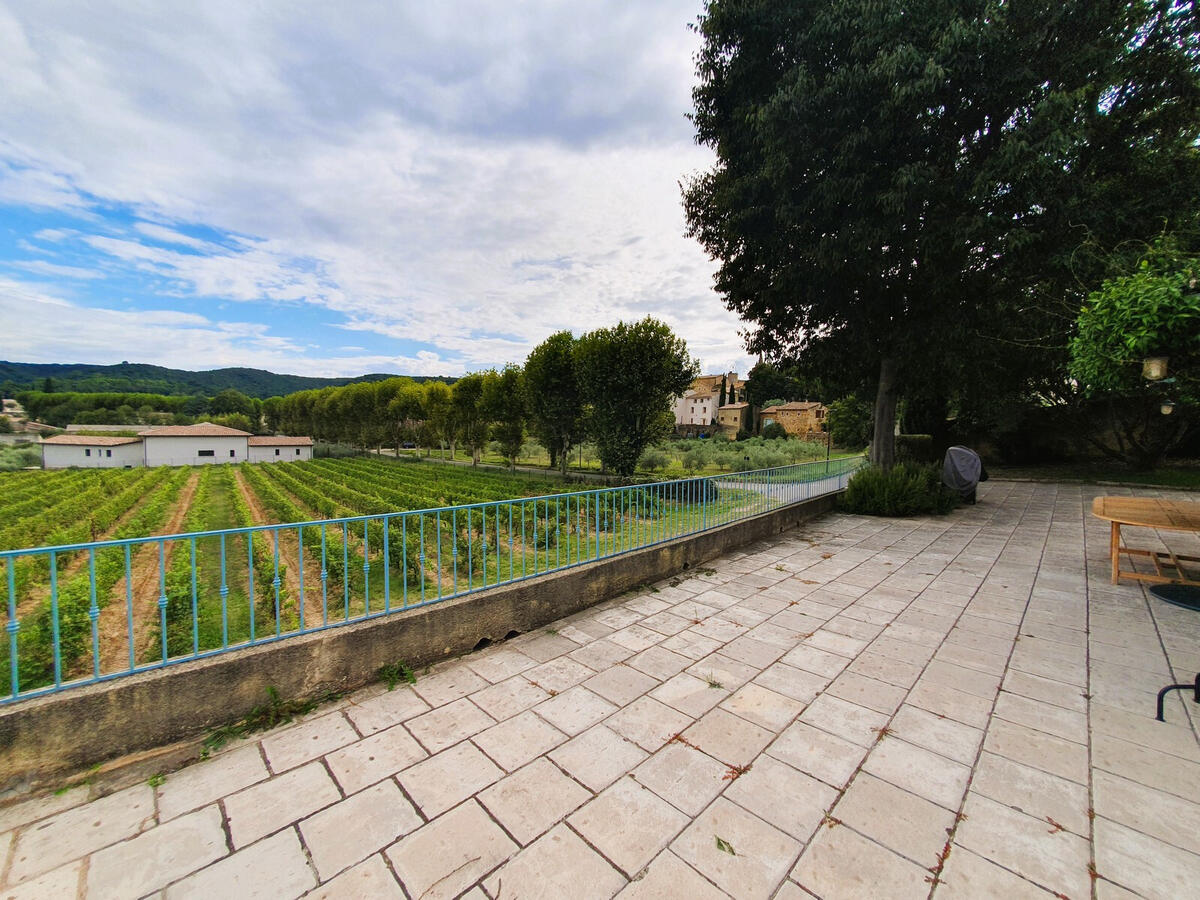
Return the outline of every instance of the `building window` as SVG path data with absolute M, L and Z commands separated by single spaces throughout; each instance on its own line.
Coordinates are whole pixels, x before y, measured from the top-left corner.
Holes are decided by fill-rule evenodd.
M 199 450 L 197 453 L 198 457 L 215 457 L 215 450 Z
M 280 452 L 279 448 L 275 448 L 274 453 L 275 456 L 279 456 Z
M 85 448 L 85 456 L 90 458 L 91 454 L 91 449 L 89 448 Z
M 296 448 L 295 452 L 296 456 L 300 456 L 301 453 L 300 448 Z
M 235 458 L 236 456 L 236 451 L 232 449 L 229 452 L 230 459 L 231 458 Z
M 112 454 L 112 453 L 111 449 L 106 449 L 105 454 L 107 458 L 111 458 Z

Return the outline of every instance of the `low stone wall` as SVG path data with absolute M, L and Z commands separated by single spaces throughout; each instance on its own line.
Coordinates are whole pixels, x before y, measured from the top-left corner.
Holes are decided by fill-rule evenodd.
M 472 651 L 482 641 L 498 642 L 513 632 L 527 632 L 646 583 L 658 581 L 751 542 L 793 528 L 801 521 L 832 509 L 834 493 L 711 530 L 633 552 L 408 611 L 30 700 L 0 710 L 0 796 L 33 789 L 110 759 L 146 751 L 202 734 L 217 726 L 238 720 L 266 700 L 268 686 L 287 699 L 311 698 L 356 688 L 374 680 L 380 667 L 402 660 L 414 668 Z

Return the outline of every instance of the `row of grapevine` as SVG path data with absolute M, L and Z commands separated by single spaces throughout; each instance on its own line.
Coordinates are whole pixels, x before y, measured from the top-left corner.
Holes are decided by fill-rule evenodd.
M 57 585 L 57 594 L 43 600 L 37 607 L 21 617 L 18 644 L 19 675 L 21 688 L 28 689 L 50 683 L 75 667 L 77 661 L 88 655 L 91 638 L 91 619 L 89 612 L 93 598 L 98 608 L 103 608 L 112 600 L 113 588 L 127 573 L 128 551 L 122 547 L 110 547 L 90 554 L 86 565 L 76 574 Z M 134 513 L 115 531 L 114 539 L 136 538 L 151 533 L 165 522 L 183 486 L 192 474 L 191 469 L 148 469 L 150 479 L 137 483 L 149 489 L 149 494 Z M 61 666 L 56 675 L 54 647 L 56 634 L 59 643 Z M 5 674 L 7 669 L 9 646 L 4 646 L 2 653 Z M 126 511 L 132 505 L 130 497 L 123 497 Z M 91 658 L 92 669 L 98 668 L 99 661 Z

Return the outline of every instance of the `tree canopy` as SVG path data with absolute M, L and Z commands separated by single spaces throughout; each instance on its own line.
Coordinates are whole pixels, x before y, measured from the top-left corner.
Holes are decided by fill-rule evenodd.
M 1200 81 L 1197 64 L 1198 11 L 1193 3 L 1062 0 L 1015 4 L 984 0 L 939 0 L 918 5 L 859 0 L 766 4 L 752 0 L 710 0 L 697 27 L 703 39 L 693 94 L 697 139 L 717 151 L 717 164 L 685 184 L 684 203 L 690 231 L 720 263 L 715 285 L 729 307 L 754 325 L 747 348 L 773 359 L 821 357 L 855 373 L 876 372 L 873 460 L 891 465 L 897 394 L 914 381 L 962 390 L 1023 389 L 1038 346 L 1053 351 L 1036 361 L 1063 366 L 1066 342 L 1080 299 L 1103 275 L 1076 251 L 1087 238 L 1105 247 L 1159 233 L 1165 219 L 1194 221 L 1200 186 Z
M 673 398 L 683 394 L 699 371 L 699 366 L 689 355 L 685 343 L 663 322 L 648 317 L 634 324 L 622 322 L 611 328 L 601 328 L 579 338 L 576 354 L 582 396 L 591 408 L 591 429 L 604 465 L 619 475 L 632 475 L 644 448 L 665 434 L 672 422 L 670 407 Z
M 550 453 L 552 460 L 558 463 L 561 473 L 566 475 L 570 449 L 582 440 L 584 423 L 582 398 L 576 372 L 575 339 L 569 331 L 560 331 L 550 336 L 531 351 L 525 362 L 525 388 L 532 429 Z

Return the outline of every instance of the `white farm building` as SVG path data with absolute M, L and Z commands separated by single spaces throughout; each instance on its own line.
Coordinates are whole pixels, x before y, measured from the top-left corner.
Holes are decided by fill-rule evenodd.
M 312 458 L 313 440 L 307 437 L 275 436 L 254 436 L 246 432 L 210 423 L 201 423 L 190 426 L 165 426 L 142 431 L 135 437 L 113 437 L 78 433 L 55 436 L 42 441 L 44 468 L 93 467 L 179 466 L 222 463 L 299 461 Z

